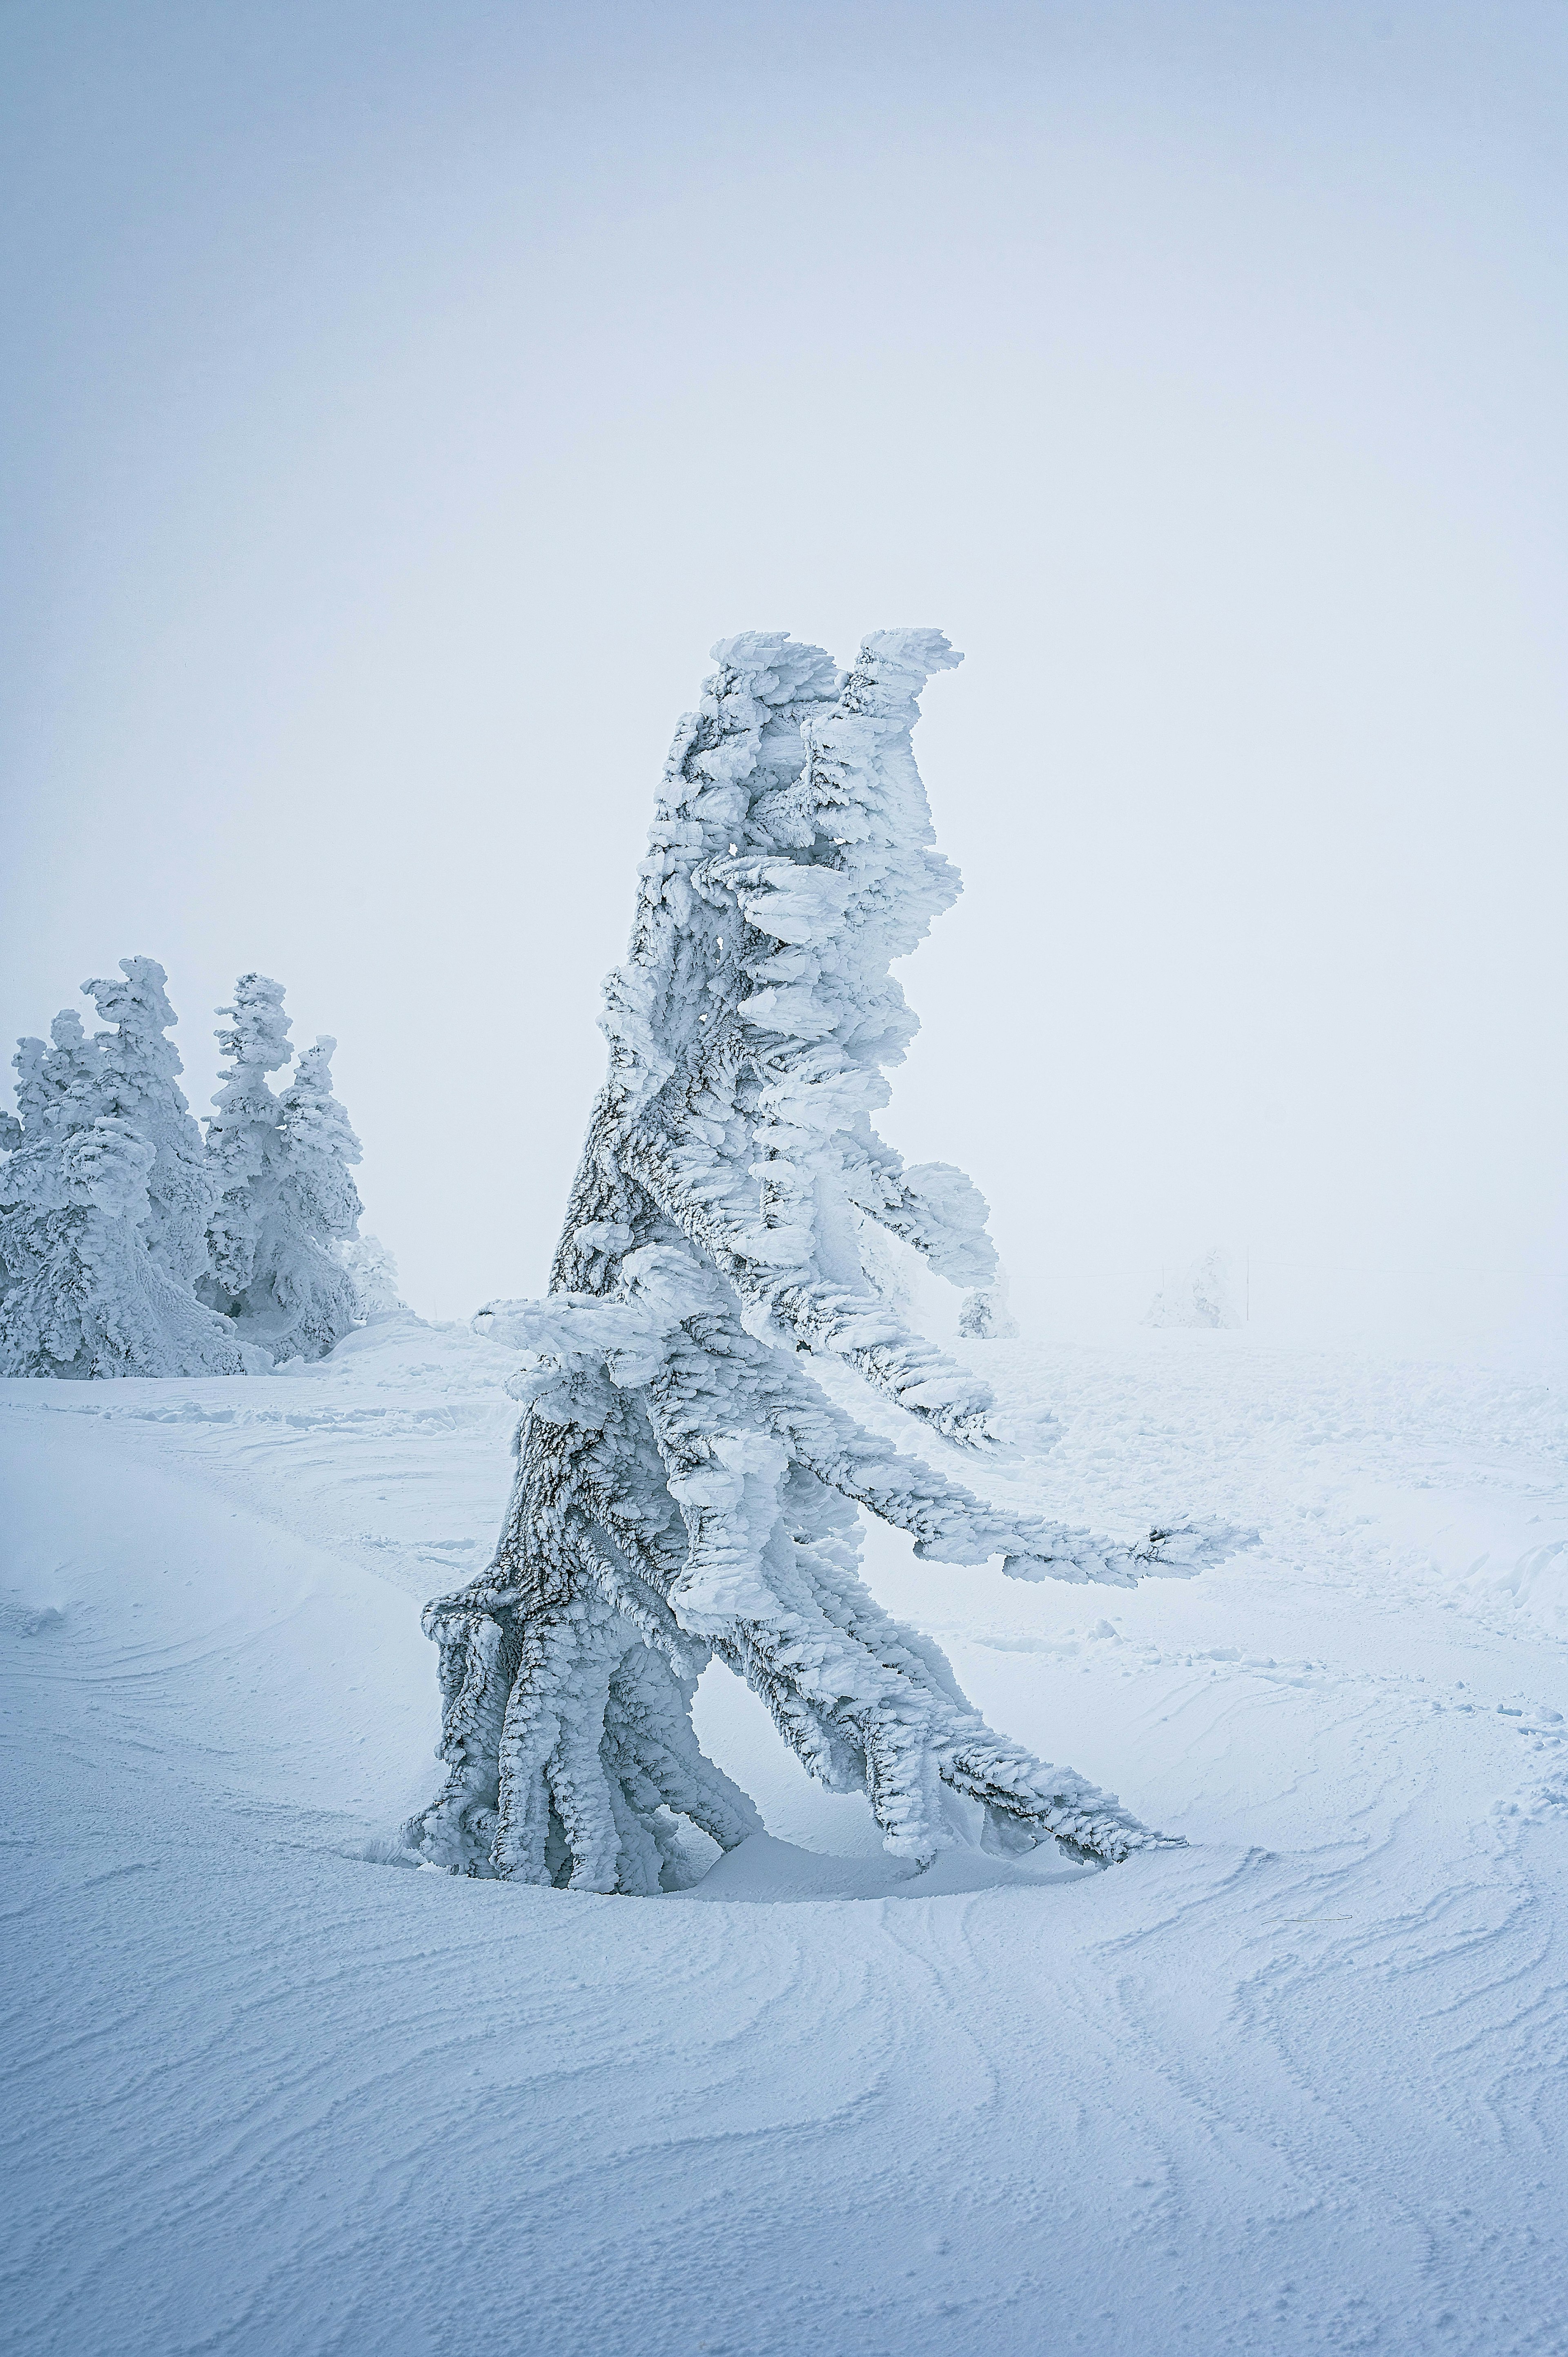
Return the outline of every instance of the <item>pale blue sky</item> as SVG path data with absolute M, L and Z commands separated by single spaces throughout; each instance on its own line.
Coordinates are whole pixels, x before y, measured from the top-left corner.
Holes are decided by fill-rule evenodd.
M 865 628 L 935 622 L 969 658 L 930 689 L 919 745 L 942 838 L 968 888 L 905 977 L 927 1028 L 897 1089 L 889 1132 L 913 1153 L 962 1161 L 987 1193 L 1032 1326 L 1134 1318 L 1166 1265 L 1217 1240 L 1252 1247 L 1260 1321 L 1511 1318 L 1568 1266 L 1563 601 L 1567 16 L 1559 6 L 0 6 L 0 484 L 7 848 L 0 920 L 0 1024 L 33 1031 L 116 955 L 145 951 L 168 966 L 193 1103 L 211 1092 L 211 1009 L 248 965 L 285 981 L 297 1034 L 333 1029 L 370 1211 L 419 1307 L 445 1315 L 541 1286 L 601 1060 L 596 986 L 626 941 L 639 851 L 668 741 L 721 633 L 782 626 L 848 656 Z

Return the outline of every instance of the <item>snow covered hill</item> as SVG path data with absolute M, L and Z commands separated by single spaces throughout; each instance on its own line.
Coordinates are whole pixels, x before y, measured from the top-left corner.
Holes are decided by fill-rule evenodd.
M 749 1696 L 716 1668 L 698 1698 L 703 1739 L 758 1802 L 770 1829 L 679 1898 L 586 1897 L 403 1869 L 396 1829 L 435 1786 L 435 1664 L 417 1608 L 487 1559 L 509 1483 L 507 1356 L 498 1344 L 403 1317 L 363 1329 L 318 1366 L 249 1380 L 0 1384 L 5 1479 L 0 1658 L 5 1712 L 4 2319 L 28 2357 L 539 2352 L 537 2357 L 951 2357 L 1321 2351 L 1552 2352 L 1568 2350 L 1568 1363 L 1459 1370 L 1261 1347 L 1247 1333 L 1144 1332 L 1113 1350 L 971 1345 L 1021 1422 L 1048 1405 L 1062 1437 L 1009 1492 L 1119 1534 L 1176 1509 L 1255 1523 L 1262 1544 L 1219 1570 L 1110 1594 L 919 1566 L 879 1527 L 867 1560 L 883 1600 L 936 1633 L 991 1723 L 1099 1781 L 1191 1846 L 1099 1872 L 948 1857 L 916 1880 L 882 1859 L 865 1803 L 813 1787 Z

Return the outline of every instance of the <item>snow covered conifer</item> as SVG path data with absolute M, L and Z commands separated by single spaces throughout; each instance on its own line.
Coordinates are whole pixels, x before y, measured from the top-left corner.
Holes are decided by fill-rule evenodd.
M 391 1251 L 376 1237 L 370 1235 L 341 1241 L 338 1254 L 352 1285 L 358 1317 L 364 1321 L 392 1315 L 407 1308 L 398 1291 L 399 1279 L 396 1261 Z
M 16 1057 L 20 1139 L 0 1176 L 0 1257 L 5 1275 L 0 1302 L 0 1373 L 86 1378 L 238 1372 L 252 1362 L 228 1324 L 199 1302 L 188 1280 L 179 1282 L 150 1243 L 157 1211 L 151 1191 L 159 1149 L 136 1124 L 114 1109 L 127 1090 L 125 1071 L 114 1063 L 115 1033 L 86 1039 L 79 1017 L 69 1009 L 55 1019 L 49 1046 L 25 1039 Z
M 1194 1261 L 1179 1281 L 1157 1292 L 1142 1323 L 1152 1328 L 1219 1329 L 1238 1327 L 1243 1322 L 1236 1306 L 1230 1260 L 1222 1247 L 1215 1246 Z
M 320 1034 L 312 1048 L 300 1053 L 292 1082 L 279 1099 L 284 1155 L 279 1203 L 285 1218 L 275 1233 L 271 1276 L 272 1293 L 288 1316 L 278 1353 L 315 1358 L 325 1354 L 356 1325 L 360 1313 L 354 1279 L 338 1248 L 357 1238 L 362 1205 L 350 1169 L 361 1157 L 361 1146 L 334 1091 L 330 1066 L 337 1041 Z
M 123 1120 L 155 1150 L 148 1185 L 149 1208 L 145 1246 L 176 1286 L 193 1287 L 207 1267 L 205 1232 L 213 1200 L 212 1176 L 200 1130 L 177 1083 L 182 1060 L 166 1033 L 177 1020 L 166 996 L 165 969 L 154 959 L 140 957 L 120 960 L 121 976 L 83 983 L 102 1019 L 116 1028 L 97 1036 L 102 1112 Z
M 216 1110 L 208 1124 L 206 1145 L 216 1199 L 207 1232 L 211 1273 L 202 1290 L 215 1307 L 234 1317 L 242 1313 L 254 1271 L 259 1234 L 276 1188 L 282 1155 L 278 1103 L 266 1076 L 290 1060 L 289 1020 L 283 1011 L 284 986 L 252 972 L 238 978 L 233 1006 L 218 1010 L 232 1019 L 214 1035 L 231 1065 L 212 1102 Z
M 1010 1289 L 1004 1271 L 999 1265 L 991 1285 L 972 1289 L 966 1295 L 959 1315 L 959 1333 L 968 1340 L 1001 1340 L 1016 1339 L 1019 1329 L 1010 1306 Z
M 333 1089 L 330 1061 L 338 1042 L 328 1035 L 318 1035 L 313 1047 L 300 1053 L 291 1083 L 280 1098 L 281 1126 L 285 1145 L 284 1190 L 302 1226 L 316 1236 L 338 1242 L 356 1236 L 362 1207 L 350 1168 L 361 1159 L 361 1146 Z
M 335 1246 L 356 1234 L 361 1204 L 349 1167 L 360 1159 L 360 1146 L 331 1087 L 330 1059 L 336 1043 L 325 1035 L 300 1055 L 291 1085 L 275 1095 L 267 1078 L 291 1057 L 283 986 L 252 972 L 239 978 L 230 1026 L 216 1035 L 232 1065 L 218 1095 L 207 1139 L 220 1189 L 209 1232 L 212 1273 L 207 1297 L 234 1318 L 242 1335 L 269 1350 L 275 1359 L 321 1357 L 358 1322 L 355 1286 Z
M 905 629 L 871 635 L 847 676 L 821 651 L 760 632 L 721 642 L 700 706 L 678 729 L 655 817 L 628 955 L 606 987 L 610 1072 L 593 1114 L 544 1303 L 494 1306 L 489 1327 L 528 1350 L 516 1481 L 493 1565 L 470 1587 L 427 1608 L 425 1626 L 441 1648 L 446 1788 L 408 1833 L 427 1857 L 456 1871 L 642 1893 L 688 1879 L 678 1820 L 688 1817 L 728 1848 L 759 1825 L 753 1804 L 698 1749 L 689 1713 L 698 1674 L 714 1653 L 750 1684 L 808 1768 L 836 1790 L 865 1789 L 889 1849 L 923 1862 L 978 1819 L 991 1846 L 1025 1847 L 1049 1835 L 1108 1860 L 1155 1839 L 1110 1796 L 993 1732 L 967 1701 L 936 1644 L 883 1612 L 858 1577 L 859 1507 L 913 1534 L 920 1558 L 972 1565 L 1000 1555 L 1012 1576 L 1130 1584 L 1155 1564 L 1187 1569 L 1216 1556 L 1223 1533 L 1156 1532 L 1133 1546 L 988 1503 L 936 1459 L 989 1453 L 988 1388 L 912 1334 L 867 1270 L 866 1237 L 886 1230 L 962 1286 L 988 1284 L 996 1268 L 977 1190 L 950 1165 L 907 1167 L 871 1125 L 917 1025 L 890 971 L 960 888 L 935 840 L 909 738 L 926 676 L 957 661 L 938 631 Z M 928 1438 L 929 1459 L 907 1453 L 875 1427 L 885 1419 Z
M 23 1361 L 32 1353 L 31 1320 L 26 1342 L 20 1329 L 21 1296 L 7 1313 L 5 1299 L 36 1265 L 41 1250 L 48 1154 L 45 1147 L 46 1122 L 54 1151 L 65 1123 L 48 1118 L 60 1100 L 81 1096 L 91 1073 L 80 1017 L 71 1010 L 62 1010 L 52 1028 L 50 1046 L 36 1037 L 19 1039 L 13 1060 L 18 1116 L 6 1116 L 3 1142 L 9 1158 L 0 1169 L 0 1352 L 9 1372 L 28 1372 Z
M 48 1045 L 33 1038 L 19 1039 L 14 1064 L 18 1075 L 16 1094 L 25 1133 L 40 1141 L 45 1132 L 57 1136 L 94 1118 L 105 1109 L 102 1087 L 102 1058 L 98 1042 L 86 1035 L 79 1013 L 66 1007 L 52 1020 Z

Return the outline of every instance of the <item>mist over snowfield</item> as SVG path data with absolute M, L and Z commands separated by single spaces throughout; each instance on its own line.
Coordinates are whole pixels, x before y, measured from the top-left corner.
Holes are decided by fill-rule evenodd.
M 15 189 L 4 272 L 8 490 L 0 598 L 9 655 L 0 716 L 10 811 L 0 902 L 0 1013 L 15 1037 L 130 950 L 163 959 L 197 1110 L 214 1085 L 209 1016 L 246 966 L 288 978 L 297 1037 L 338 1037 L 338 1086 L 364 1138 L 367 1214 L 427 1315 L 540 1291 L 601 1060 L 596 991 L 625 946 L 632 877 L 664 751 L 722 633 L 782 627 L 847 659 L 869 626 L 940 624 L 967 661 L 930 698 L 918 740 L 943 845 L 966 882 L 911 980 L 925 1029 L 896 1092 L 893 1141 L 913 1159 L 961 1150 L 986 1195 L 1026 1327 L 1125 1331 L 1172 1267 L 1219 1242 L 1253 1254 L 1253 1318 L 1273 1332 L 1487 1335 L 1563 1312 L 1568 1263 L 1563 794 L 1563 20 L 1550 6 L 921 5 L 426 8 L 335 4 L 252 12 L 59 5 L 6 16 L 0 165 Z

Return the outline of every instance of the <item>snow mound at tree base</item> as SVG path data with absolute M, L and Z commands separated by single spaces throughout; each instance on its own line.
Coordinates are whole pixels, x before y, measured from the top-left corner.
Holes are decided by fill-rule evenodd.
M 719 1857 L 700 1881 L 680 1898 L 757 1904 L 948 1897 L 1012 1885 L 1059 1883 L 1110 1870 L 1096 1864 L 1074 1862 L 1053 1846 L 1020 1857 L 990 1857 L 977 1848 L 946 1849 L 924 1870 L 885 1854 L 874 1857 L 823 1856 L 759 1833 Z

